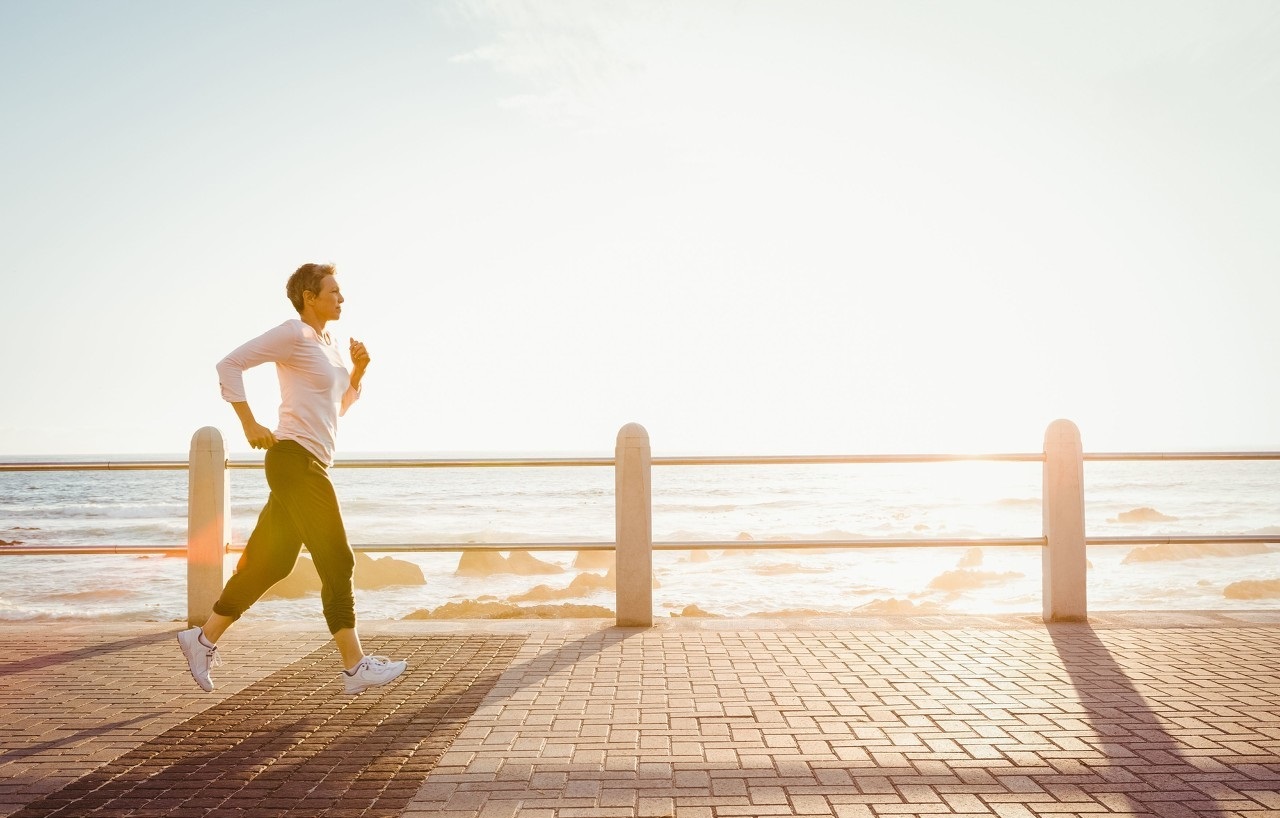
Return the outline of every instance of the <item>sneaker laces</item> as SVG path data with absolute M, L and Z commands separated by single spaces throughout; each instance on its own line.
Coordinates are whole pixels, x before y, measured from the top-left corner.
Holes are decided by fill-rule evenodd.
M 210 667 L 217 667 L 223 664 L 216 646 L 206 649 Z M 204 644 L 200 646 L 204 649 Z
M 374 667 L 384 666 L 390 664 L 390 658 L 384 655 L 367 655 L 363 661 L 367 666 Z

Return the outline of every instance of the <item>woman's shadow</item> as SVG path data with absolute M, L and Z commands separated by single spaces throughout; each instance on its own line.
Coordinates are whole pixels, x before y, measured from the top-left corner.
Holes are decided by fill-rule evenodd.
M 1098 634 L 1087 624 L 1055 624 L 1047 628 L 1092 732 L 1097 738 L 1096 748 L 1106 759 L 1096 778 L 1076 784 L 1113 810 L 1162 818 L 1185 816 L 1227 816 L 1226 812 L 1207 790 L 1240 784 L 1257 789 L 1262 783 L 1222 763 L 1209 754 L 1188 755 L 1186 746 L 1170 734 L 1158 712 L 1137 687 Z

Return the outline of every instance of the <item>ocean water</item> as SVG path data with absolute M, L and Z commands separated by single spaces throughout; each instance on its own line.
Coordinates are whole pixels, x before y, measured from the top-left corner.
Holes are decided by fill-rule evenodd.
M 653 505 L 655 541 L 740 540 L 757 544 L 750 551 L 655 552 L 655 615 L 678 614 L 691 605 L 713 614 L 736 616 L 788 613 L 1035 613 L 1040 610 L 1041 554 L 1038 548 L 769 549 L 770 541 L 880 537 L 1036 537 L 1041 533 L 1040 463 L 963 463 L 781 466 L 654 466 Z M 333 470 L 352 543 L 522 542 L 585 542 L 613 540 L 613 471 L 610 467 Z M 1280 544 L 1280 462 L 1085 463 L 1088 535 L 1274 534 Z M 0 541 L 34 544 L 183 544 L 186 537 L 187 476 L 184 471 L 109 471 L 101 472 L 0 472 Z M 185 617 L 185 561 L 161 556 L 7 556 L 0 544 L 0 619 L 97 619 L 178 620 Z M 1232 599 L 1226 587 L 1243 580 L 1280 580 L 1280 545 L 1232 549 L 1181 547 L 1173 559 L 1146 561 L 1135 547 L 1090 547 L 1089 604 L 1091 610 L 1280 608 L 1280 597 Z M 563 570 L 546 576 L 455 577 L 459 554 L 396 554 L 422 567 L 427 584 L 356 592 L 361 618 L 398 618 L 451 603 L 481 600 L 508 602 L 543 584 L 551 602 L 614 607 L 610 589 L 575 595 L 565 590 L 577 574 L 574 552 L 538 552 L 537 557 Z M 232 470 L 232 542 L 245 542 L 267 494 L 259 469 Z M 320 616 L 317 596 L 261 600 L 249 616 L 302 620 Z

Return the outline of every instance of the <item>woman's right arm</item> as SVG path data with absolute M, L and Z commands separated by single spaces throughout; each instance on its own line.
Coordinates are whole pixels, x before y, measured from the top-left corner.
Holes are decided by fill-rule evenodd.
M 287 322 L 242 345 L 225 357 L 217 366 L 222 397 L 232 405 L 242 425 L 247 440 L 253 448 L 270 448 L 276 441 L 272 431 L 257 421 L 248 403 L 243 382 L 243 371 L 259 364 L 287 359 L 294 347 L 297 334 L 296 327 Z
M 236 401 L 231 404 L 241 422 L 247 440 L 252 448 L 270 449 L 276 443 L 276 439 L 272 431 L 256 421 L 247 401 Z

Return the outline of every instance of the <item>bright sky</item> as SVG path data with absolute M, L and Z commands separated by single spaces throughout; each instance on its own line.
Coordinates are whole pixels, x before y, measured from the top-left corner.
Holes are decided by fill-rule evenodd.
M 1089 451 L 1280 447 L 1280 149 L 1280 6 L 1272 1 L 844 2 L 725 0 L 188 3 L 0 0 L 0 253 L 6 309 L 0 454 L 183 453 L 198 426 L 222 427 L 234 454 L 249 451 L 231 409 L 220 400 L 214 363 L 238 344 L 293 316 L 283 282 L 304 261 L 336 262 L 347 303 L 333 334 L 364 340 L 373 356 L 364 399 L 343 421 L 340 451 L 612 451 L 617 429 L 630 420 L 646 425 L 656 454 L 1037 451 L 1053 418 L 1074 419 Z M 270 367 L 248 379 L 258 418 L 273 419 L 278 393 Z

